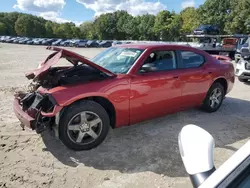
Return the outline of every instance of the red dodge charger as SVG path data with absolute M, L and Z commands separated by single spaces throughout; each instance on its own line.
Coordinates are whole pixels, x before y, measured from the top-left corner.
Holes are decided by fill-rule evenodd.
M 219 109 L 226 94 L 232 89 L 234 81 L 234 68 L 229 58 L 218 56 L 214 57 L 203 51 L 187 46 L 159 44 L 127 44 L 108 48 L 92 59 L 88 58 L 67 50 L 55 47 L 46 48 L 53 51 L 38 68 L 26 74 L 27 78 L 32 80 L 29 91 L 20 91 L 15 94 L 14 111 L 22 126 L 26 126 L 40 133 L 48 128 L 53 129 L 62 142 L 69 148 L 75 150 L 87 150 L 98 146 L 105 138 L 110 128 L 116 128 L 133 124 L 146 120 L 194 107 L 201 106 L 206 112 L 214 112 Z M 70 66 L 58 66 L 59 59 L 65 59 L 70 62 Z

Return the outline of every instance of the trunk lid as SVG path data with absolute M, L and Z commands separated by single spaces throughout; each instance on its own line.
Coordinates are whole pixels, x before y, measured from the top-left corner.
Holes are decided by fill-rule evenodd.
M 46 49 L 50 50 L 55 51 L 55 52 L 49 55 L 44 62 L 40 63 L 38 68 L 29 72 L 25 74 L 28 79 L 33 79 L 41 77 L 43 75 L 49 71 L 50 67 L 58 63 L 60 58 L 65 58 L 74 65 L 76 65 L 78 61 L 79 62 L 86 64 L 103 72 L 109 76 L 117 76 L 117 75 L 110 71 L 94 63 L 85 57 L 80 55 L 76 53 L 62 48 L 54 47 L 47 47 Z

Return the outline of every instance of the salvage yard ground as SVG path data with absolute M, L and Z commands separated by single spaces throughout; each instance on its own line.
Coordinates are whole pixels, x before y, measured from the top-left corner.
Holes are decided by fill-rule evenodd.
M 145 122 L 132 126 L 119 129 L 111 130 L 106 140 L 97 148 L 90 151 L 78 152 L 70 151 L 51 135 L 47 133 L 40 135 L 28 130 L 22 131 L 19 122 L 13 113 L 12 106 L 13 95 L 14 91 L 24 88 L 29 82 L 23 75 L 26 71 L 37 67 L 39 62 L 45 59 L 47 55 L 52 52 L 45 50 L 44 46 L 33 46 L 9 44 L 0 44 L 0 165 L 0 188 L 7 188 L 17 187 L 28 188 L 45 187 L 58 188 L 76 188 L 80 187 L 85 188 L 130 188 L 187 187 L 191 187 L 180 158 L 177 139 L 178 133 L 184 125 L 192 123 L 202 127 L 209 131 L 214 137 L 216 142 L 215 157 L 215 163 L 217 168 L 250 138 L 250 85 L 244 84 L 236 81 L 233 91 L 229 94 L 218 112 L 211 114 L 205 113 L 195 109 L 187 111 Z M 104 49 L 84 49 L 70 48 L 74 51 L 88 57 L 92 57 Z

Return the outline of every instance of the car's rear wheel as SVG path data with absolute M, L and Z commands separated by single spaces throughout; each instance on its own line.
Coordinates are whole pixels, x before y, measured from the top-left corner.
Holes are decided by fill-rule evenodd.
M 247 82 L 249 80 L 247 79 L 239 78 L 237 79 L 241 82 Z
M 59 132 L 59 137 L 62 142 L 69 148 L 77 151 L 84 150 L 89 150 L 96 147 L 103 142 L 107 135 L 109 130 L 110 122 L 109 117 L 105 109 L 99 104 L 93 101 L 87 100 L 80 102 L 69 107 L 63 114 L 62 118 L 60 119 Z
M 220 83 L 216 82 L 211 86 L 203 103 L 202 108 L 206 111 L 211 113 L 217 111 L 220 107 L 223 101 L 225 94 L 225 89 Z

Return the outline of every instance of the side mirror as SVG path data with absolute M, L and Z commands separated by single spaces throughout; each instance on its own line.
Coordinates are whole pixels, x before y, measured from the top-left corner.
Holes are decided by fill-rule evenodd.
M 147 63 L 143 65 L 140 70 L 141 73 L 152 72 L 156 71 L 157 70 L 156 66 L 152 63 Z
M 198 187 L 215 171 L 213 155 L 214 153 L 214 139 L 208 132 L 201 128 L 197 126 L 193 125 L 188 125 L 184 127 L 183 127 L 179 134 L 178 139 L 179 148 L 182 160 L 184 164 L 185 168 L 187 172 L 190 176 L 190 178 L 194 187 Z

